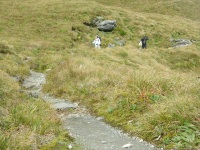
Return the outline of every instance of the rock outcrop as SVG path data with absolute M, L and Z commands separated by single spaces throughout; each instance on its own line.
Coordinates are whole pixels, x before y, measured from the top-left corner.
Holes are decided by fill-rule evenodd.
M 91 27 L 97 27 L 99 31 L 108 32 L 114 31 L 113 30 L 116 26 L 116 20 L 104 20 L 104 18 L 102 17 L 97 17 L 95 18 L 90 22 L 83 22 L 84 25 Z
M 99 31 L 110 32 L 116 27 L 116 20 L 105 20 L 97 24 L 97 27 Z
M 176 47 L 174 48 L 180 47 L 187 46 L 192 44 L 192 41 L 191 40 L 181 39 L 170 39 L 171 43 L 172 43 L 172 47 Z

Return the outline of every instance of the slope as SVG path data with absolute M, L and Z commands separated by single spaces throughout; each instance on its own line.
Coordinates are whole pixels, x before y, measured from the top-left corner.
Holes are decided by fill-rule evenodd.
M 200 36 L 199 31 L 198 12 L 194 11 L 191 17 L 188 5 L 189 1 L 185 4 L 181 3 L 186 9 L 182 9 L 180 14 L 175 10 L 170 7 L 167 7 L 170 3 L 162 1 L 156 3 L 147 1 L 143 6 L 139 5 L 139 1 L 114 1 L 88 1 L 80 0 L 74 1 L 56 0 L 43 0 L 39 1 L 35 0 L 26 1 L 13 0 L 15 1 L 6 0 L 0 1 L 0 42 L 4 41 L 14 47 L 13 51 L 22 58 L 20 59 L 9 52 L 5 54 L 1 50 L 1 63 L 5 67 L 1 67 L 2 75 L 6 73 L 6 76 L 18 75 L 23 79 L 28 73 L 29 68 L 35 70 L 45 72 L 48 68 L 48 82 L 45 86 L 45 91 L 53 95 L 61 97 L 67 97 L 74 101 L 80 102 L 88 107 L 93 114 L 105 116 L 106 121 L 111 123 L 113 126 L 117 126 L 130 133 L 138 136 L 167 149 L 174 148 L 184 149 L 193 148 L 198 148 L 199 140 L 199 96 L 200 46 L 199 42 Z M 83 22 L 88 22 L 97 16 L 101 16 L 107 19 L 115 19 L 117 22 L 117 27 L 112 33 L 104 33 L 84 25 Z M 195 41 L 192 45 L 178 49 L 168 49 L 171 45 L 170 38 L 180 38 L 191 39 Z M 103 38 L 101 51 L 97 51 L 91 46 L 91 42 L 97 33 Z M 114 38 L 120 38 L 126 40 L 126 46 L 112 49 L 107 48 L 108 44 L 113 42 Z M 138 50 L 138 43 L 142 35 L 148 35 L 149 39 L 148 44 L 148 49 L 144 51 Z M 28 60 L 25 66 L 22 62 Z M 197 5 L 198 7 L 198 2 L 194 1 Z M 177 1 L 173 1 L 173 5 Z

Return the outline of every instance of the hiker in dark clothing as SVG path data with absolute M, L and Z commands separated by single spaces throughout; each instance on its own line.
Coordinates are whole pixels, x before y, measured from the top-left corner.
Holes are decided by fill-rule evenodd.
M 142 45 L 143 50 L 145 48 L 146 50 L 147 46 L 146 48 L 146 43 L 148 39 L 148 38 L 149 37 L 145 36 L 141 39 Z

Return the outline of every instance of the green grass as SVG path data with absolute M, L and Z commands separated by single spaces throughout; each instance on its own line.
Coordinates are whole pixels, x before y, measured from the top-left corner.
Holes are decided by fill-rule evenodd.
M 108 1 L 102 0 L 98 0 L 97 2 L 107 5 L 112 6 L 125 8 L 131 10 L 142 12 L 158 14 L 161 14 L 173 16 L 178 16 L 185 17 L 190 19 L 197 20 L 199 21 L 200 19 L 199 15 L 200 11 L 198 8 L 199 4 L 199 1 L 197 0 L 187 1 L 189 0 L 176 1 L 172 1 L 158 0 L 160 1 L 154 0 L 150 0 L 152 1 L 146 0 L 142 1 L 120 0 L 112 0 Z
M 137 136 L 166 149 L 198 149 L 200 128 L 199 95 L 200 48 L 199 43 L 200 37 L 198 1 L 153 1 L 127 1 L 109 0 L 88 1 L 80 0 L 74 1 L 54 0 L 32 1 L 6 0 L 0 2 L 0 83 L 0 115 L 4 114 L 0 121 L 0 149 L 30 149 L 36 147 L 43 149 L 65 149 L 67 144 L 73 141 L 61 128 L 61 123 L 55 111 L 50 109 L 48 105 L 41 100 L 31 98 L 20 92 L 20 84 L 11 78 L 18 77 L 21 83 L 28 75 L 30 69 L 41 72 L 47 73 L 47 83 L 44 87 L 44 91 L 58 97 L 68 98 L 72 101 L 78 101 L 82 104 L 86 105 L 92 114 L 104 116 L 107 122 Z M 103 33 L 94 28 L 89 28 L 82 23 L 89 22 L 98 15 L 108 19 L 117 20 L 117 28 L 110 33 Z M 191 46 L 174 49 L 170 48 L 170 38 L 179 38 L 192 39 L 196 41 Z M 97 51 L 90 45 L 96 34 L 102 36 L 102 49 Z M 126 40 L 126 47 L 107 48 L 108 43 L 115 43 L 116 38 Z M 149 37 L 146 50 L 138 50 L 138 44 L 143 34 Z M 46 140 L 50 142 L 46 144 L 40 144 Z M 82 149 L 78 145 L 75 149 Z
M 55 147 L 59 147 L 64 149 L 73 139 L 68 137 L 66 132 L 61 127 L 61 123 L 58 117 L 56 112 L 50 108 L 48 104 L 39 99 L 33 99 L 21 92 L 20 83 L 14 80 L 14 77 L 18 77 L 21 82 L 29 73 L 29 69 L 28 64 L 25 64 L 23 59 L 24 57 L 23 55 L 12 53 L 6 53 L 10 51 L 10 48 L 7 48 L 5 42 L 3 46 L 4 51 L 0 53 L 1 58 L 0 63 L 1 63 L 0 74 L 0 149 L 4 150 L 9 149 L 24 149 L 41 148 L 47 145 L 52 145 L 50 149 L 54 149 Z
M 199 73 L 200 69 L 200 56 L 198 52 L 199 51 L 193 50 L 192 46 L 191 48 L 192 49 L 188 51 L 188 48 L 184 48 L 180 50 L 179 49 L 171 50 L 165 50 L 159 53 L 160 57 L 159 55 L 158 61 L 164 64 L 169 66 L 171 69 L 175 70 L 179 70 L 185 72 L 189 71 L 193 71 L 197 73 Z

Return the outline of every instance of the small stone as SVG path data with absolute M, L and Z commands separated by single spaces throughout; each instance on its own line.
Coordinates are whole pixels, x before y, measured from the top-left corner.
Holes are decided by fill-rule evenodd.
M 129 124 L 133 122 L 133 120 L 129 120 L 128 122 Z
M 46 72 L 47 74 L 47 72 L 51 71 L 51 69 L 47 69 Z
M 72 144 L 69 144 L 68 147 L 68 149 L 72 149 L 73 148 Z
M 100 121 L 104 119 L 104 117 L 98 117 L 97 120 Z
M 74 106 L 77 107 L 78 107 L 79 104 L 78 103 L 74 103 Z
M 103 144 L 104 144 L 107 142 L 105 141 L 100 142 Z
M 114 145 L 112 145 L 111 148 L 112 149 L 116 146 Z
M 129 148 L 133 146 L 133 145 L 129 143 L 122 146 L 124 148 Z

